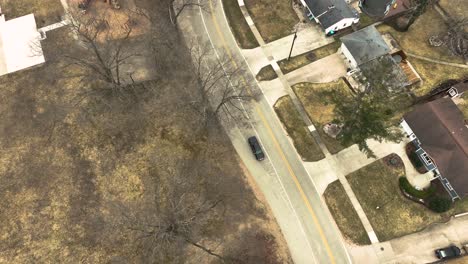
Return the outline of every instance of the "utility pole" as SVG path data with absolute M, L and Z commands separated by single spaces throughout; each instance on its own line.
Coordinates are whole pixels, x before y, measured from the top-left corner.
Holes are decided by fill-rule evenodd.
M 294 44 L 297 37 L 297 28 L 294 33 L 294 35 L 290 51 L 289 55 L 287 60 L 289 61 L 291 56 Z

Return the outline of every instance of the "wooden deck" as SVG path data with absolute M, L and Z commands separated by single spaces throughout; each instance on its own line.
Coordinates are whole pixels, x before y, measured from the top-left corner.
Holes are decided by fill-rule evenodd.
M 411 85 L 420 81 L 421 80 L 419 76 L 407 60 L 402 60 L 399 65 L 401 65 L 400 66 L 407 77 L 410 84 Z

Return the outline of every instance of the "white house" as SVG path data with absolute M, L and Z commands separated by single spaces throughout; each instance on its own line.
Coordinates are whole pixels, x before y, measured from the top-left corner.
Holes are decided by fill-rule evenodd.
M 4 15 L 0 15 L 0 75 L 3 75 L 34 66 L 45 62 L 40 41 L 41 37 L 37 29 L 35 19 L 33 13 L 25 16 L 20 17 L 6 21 Z
M 307 15 L 310 20 L 314 20 L 316 23 L 320 24 L 323 29 L 327 35 L 332 35 L 336 32 L 343 29 L 351 26 L 351 25 L 359 22 L 359 15 L 357 11 L 353 9 L 343 0 L 301 0 L 301 3 L 305 6 L 308 11 Z

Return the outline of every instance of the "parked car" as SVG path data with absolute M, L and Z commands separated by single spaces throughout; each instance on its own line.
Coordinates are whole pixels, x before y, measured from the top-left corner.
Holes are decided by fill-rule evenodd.
M 258 161 L 264 160 L 265 156 L 265 155 L 260 145 L 260 144 L 255 136 L 253 136 L 248 138 L 248 142 L 255 157 Z
M 448 259 L 460 256 L 461 254 L 461 250 L 457 246 L 453 246 L 453 245 L 448 247 L 435 250 L 435 254 L 437 258 L 442 259 Z

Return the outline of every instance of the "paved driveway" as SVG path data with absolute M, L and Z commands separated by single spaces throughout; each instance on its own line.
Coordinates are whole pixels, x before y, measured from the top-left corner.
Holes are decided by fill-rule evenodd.
M 288 81 L 291 85 L 302 82 L 325 83 L 334 81 L 343 76 L 345 76 L 347 68 L 342 58 L 339 53 L 336 53 L 316 61 L 296 70 L 285 75 Z
M 348 247 L 354 263 L 430 263 L 437 260 L 434 254 L 434 250 L 438 248 L 445 247 L 451 244 L 454 244 L 460 247 L 464 244 L 468 243 L 468 215 L 463 217 L 455 218 L 449 222 L 444 224 L 436 224 L 423 231 L 374 245 L 360 247 L 352 246 Z M 380 250 L 383 246 L 384 251 Z

